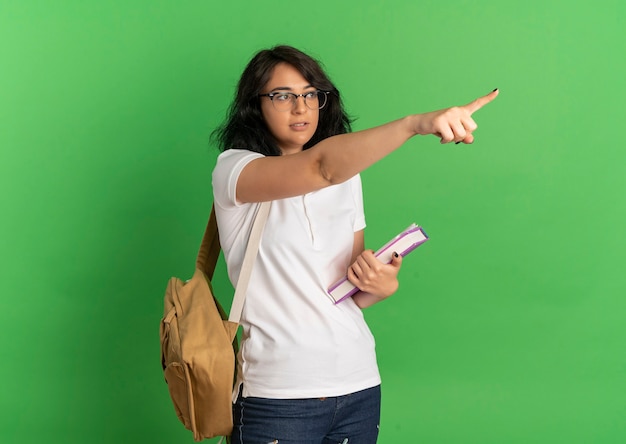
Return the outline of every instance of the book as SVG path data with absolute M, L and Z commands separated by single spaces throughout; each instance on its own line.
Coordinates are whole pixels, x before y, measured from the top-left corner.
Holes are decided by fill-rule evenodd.
M 382 262 L 386 264 L 391 263 L 393 253 L 396 252 L 403 257 L 407 255 L 429 239 L 422 227 L 412 223 L 408 228 L 401 232 L 375 252 L 375 256 Z M 328 293 L 335 303 L 337 304 L 357 293 L 360 290 L 350 282 L 346 275 L 328 288 Z

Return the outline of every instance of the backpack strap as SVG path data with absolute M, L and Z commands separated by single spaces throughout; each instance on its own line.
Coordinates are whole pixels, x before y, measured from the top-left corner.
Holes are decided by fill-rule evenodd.
M 271 201 L 260 203 L 257 210 L 246 249 L 229 316 L 229 321 L 239 323 L 245 299 L 247 289 L 253 266 L 259 247 L 262 234 L 269 212 Z M 208 278 L 212 279 L 221 248 L 219 238 L 214 206 L 212 206 L 210 217 L 201 243 L 196 262 L 196 267 L 205 273 Z
M 233 322 L 238 324 L 242 313 L 249 281 L 258 250 L 263 231 L 269 212 L 271 201 L 260 203 L 257 211 L 247 246 L 235 291 L 229 317 L 229 321 Z
M 196 268 L 200 269 L 211 280 L 213 276 L 214 272 L 221 248 L 219 239 L 218 230 L 214 206 L 213 204 L 208 223 L 201 243 L 196 262 Z

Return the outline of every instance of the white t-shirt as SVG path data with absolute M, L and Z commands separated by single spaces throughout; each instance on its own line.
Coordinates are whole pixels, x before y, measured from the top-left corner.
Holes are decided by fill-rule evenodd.
M 243 397 L 302 398 L 340 396 L 381 384 L 376 360 L 374 339 L 358 306 L 350 299 L 335 305 L 326 291 L 329 286 L 344 275 L 350 263 L 355 232 L 365 227 L 360 175 L 345 182 L 301 196 L 273 201 L 251 276 L 241 320 L 243 331 L 239 360 L 241 368 L 238 382 L 243 384 Z M 258 203 L 240 203 L 236 201 L 236 184 L 242 169 L 251 161 L 264 155 L 249 151 L 230 149 L 219 155 L 213 174 L 214 201 L 221 243 L 231 282 L 236 285 Z

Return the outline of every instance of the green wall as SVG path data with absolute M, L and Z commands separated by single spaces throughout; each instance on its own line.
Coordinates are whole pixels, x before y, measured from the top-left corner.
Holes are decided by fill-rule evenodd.
M 217 153 L 208 143 L 209 133 L 222 118 L 242 68 L 255 50 L 282 42 L 295 45 L 322 59 L 361 129 L 411 113 L 465 103 L 499 86 L 501 97 L 475 115 L 479 128 L 474 146 L 440 145 L 435 138 L 415 137 L 402 149 L 363 174 L 368 225 L 365 242 L 372 248 L 413 221 L 423 225 L 432 239 L 404 261 L 399 294 L 365 312 L 376 337 L 383 382 L 383 418 L 379 443 L 479 444 L 498 443 L 626 443 L 626 153 L 623 140 L 625 91 L 626 3 L 619 1 L 425 1 L 323 0 L 299 4 L 289 1 L 132 0 L 86 1 L 0 0 L 0 234 L 3 334 L 0 441 L 4 443 L 181 443 L 194 441 L 176 419 L 159 366 L 158 328 L 165 285 L 170 275 L 189 276 L 211 203 L 210 174 Z M 225 301 L 232 292 L 221 261 L 216 287 Z

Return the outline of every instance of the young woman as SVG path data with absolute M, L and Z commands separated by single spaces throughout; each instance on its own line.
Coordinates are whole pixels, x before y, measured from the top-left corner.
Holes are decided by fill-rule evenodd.
M 315 60 L 293 47 L 279 46 L 258 52 L 245 68 L 225 124 L 214 133 L 222 151 L 213 172 L 214 201 L 221 242 L 231 280 L 236 286 L 251 226 L 260 202 L 273 201 L 251 278 L 241 321 L 243 331 L 234 407 L 233 443 L 376 443 L 380 416 L 380 378 L 376 361 L 374 340 L 360 310 L 391 296 L 397 289 L 402 258 L 396 255 L 391 264 L 381 264 L 370 250 L 365 250 L 363 232 L 365 221 L 359 173 L 392 152 L 414 135 L 436 135 L 443 142 L 472 143 L 476 124 L 470 115 L 497 96 L 497 90 L 466 105 L 424 114 L 411 115 L 375 128 L 352 133 L 337 89 Z M 328 286 L 347 273 L 349 280 L 362 291 L 336 306 L 326 292 Z

